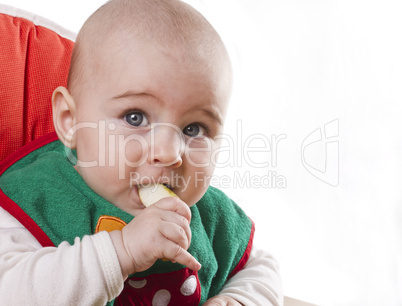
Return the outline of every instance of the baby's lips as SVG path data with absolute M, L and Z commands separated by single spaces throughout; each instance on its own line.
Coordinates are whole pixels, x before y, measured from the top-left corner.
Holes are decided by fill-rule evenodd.
M 148 185 L 144 185 L 138 186 L 138 191 L 141 202 L 143 203 L 145 207 L 148 207 L 159 201 L 161 199 L 168 197 L 178 197 L 175 193 L 166 186 L 162 184 L 146 184 Z

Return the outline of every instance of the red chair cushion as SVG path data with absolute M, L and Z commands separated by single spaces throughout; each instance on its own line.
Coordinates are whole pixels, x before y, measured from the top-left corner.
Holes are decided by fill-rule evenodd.
M 43 26 L 35 25 L 32 21 L 19 17 L 15 17 L 5 14 L 0 14 L 0 161 L 28 142 L 54 130 L 52 121 L 51 100 L 52 92 L 57 86 L 66 85 L 71 53 L 74 43 L 70 40 L 62 37 L 53 31 Z

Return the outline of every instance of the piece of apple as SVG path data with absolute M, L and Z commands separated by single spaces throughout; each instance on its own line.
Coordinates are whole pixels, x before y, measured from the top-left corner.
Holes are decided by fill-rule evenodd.
M 145 206 L 147 207 L 157 202 L 158 201 L 163 198 L 170 197 L 177 197 L 177 195 L 166 186 L 162 184 L 147 184 L 149 185 L 138 186 L 138 191 L 140 199 L 144 205 Z
M 145 207 L 148 207 L 163 198 L 170 197 L 178 197 L 177 195 L 166 186 L 162 184 L 149 184 L 147 185 L 139 186 L 138 189 L 139 196 L 141 200 Z M 162 258 L 163 261 L 168 261 L 170 260 L 166 258 Z

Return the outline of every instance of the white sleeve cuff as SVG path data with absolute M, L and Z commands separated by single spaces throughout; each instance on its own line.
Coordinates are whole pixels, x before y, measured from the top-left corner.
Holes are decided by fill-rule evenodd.
M 119 295 L 123 288 L 123 278 L 119 261 L 112 242 L 108 233 L 104 231 L 92 236 L 93 240 L 94 246 L 99 257 L 99 259 L 108 290 L 108 299 L 109 301 Z
M 248 260 L 244 268 L 229 279 L 220 293 L 231 297 L 244 305 L 262 305 L 260 306 L 272 305 L 276 306 L 283 305 L 282 285 L 280 277 L 278 264 L 271 254 L 263 250 L 257 248 L 253 246 Z

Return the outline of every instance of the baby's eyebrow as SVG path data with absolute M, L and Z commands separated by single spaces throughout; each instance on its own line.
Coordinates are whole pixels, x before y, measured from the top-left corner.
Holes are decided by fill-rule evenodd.
M 223 122 L 220 115 L 214 111 L 212 111 L 208 109 L 200 109 L 202 112 L 213 120 L 217 122 L 218 124 L 222 126 L 223 124 Z
M 112 98 L 113 100 L 118 99 L 126 98 L 131 97 L 137 97 L 148 96 L 148 94 L 142 92 L 138 92 L 130 90 L 127 91 L 121 94 L 117 95 Z

